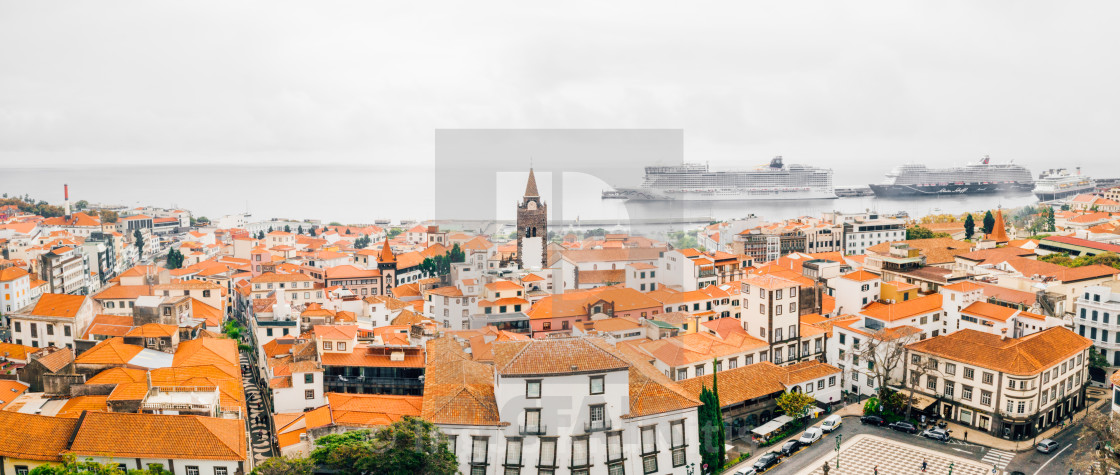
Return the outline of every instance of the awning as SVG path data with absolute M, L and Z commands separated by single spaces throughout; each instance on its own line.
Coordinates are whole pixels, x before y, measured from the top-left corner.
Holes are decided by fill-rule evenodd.
M 794 419 L 786 415 L 782 415 L 756 428 L 752 429 L 752 433 L 765 436 L 779 429 Z
M 914 393 L 913 398 L 912 404 L 914 409 L 918 411 L 925 411 L 932 405 L 936 404 L 937 400 L 938 399 L 917 393 Z

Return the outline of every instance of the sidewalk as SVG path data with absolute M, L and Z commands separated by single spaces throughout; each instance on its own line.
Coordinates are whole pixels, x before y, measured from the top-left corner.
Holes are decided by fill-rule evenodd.
M 1072 421 L 1066 423 L 1064 428 L 1054 426 L 1044 431 L 1036 437 L 1015 441 L 1004 439 L 982 432 L 975 428 L 965 427 L 951 422 L 947 423 L 947 428 L 952 430 L 952 437 L 956 439 L 992 448 L 1012 452 L 1022 452 L 1034 449 L 1034 441 L 1040 441 L 1047 438 L 1051 438 L 1062 431 L 1070 428 L 1085 417 L 1087 413 L 1098 410 L 1103 405 L 1109 403 L 1111 399 L 1107 397 L 1098 400 L 1088 407 L 1088 411 L 1082 409 L 1075 412 Z M 968 434 L 967 438 L 963 437 L 966 432 Z

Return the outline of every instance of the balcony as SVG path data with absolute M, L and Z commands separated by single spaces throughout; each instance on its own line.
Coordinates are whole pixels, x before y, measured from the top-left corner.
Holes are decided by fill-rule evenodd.
M 519 425 L 518 427 L 520 435 L 524 436 L 531 435 L 541 436 L 546 435 L 547 431 L 547 427 L 542 425 L 535 425 L 531 426 Z
M 608 419 L 606 420 L 585 422 L 585 432 L 589 433 L 601 431 L 607 431 L 612 429 L 612 421 Z

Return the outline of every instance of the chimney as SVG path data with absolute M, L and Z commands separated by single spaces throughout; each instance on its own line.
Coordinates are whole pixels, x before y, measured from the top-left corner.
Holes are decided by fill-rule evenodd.
M 1001 335 L 1000 339 L 1001 341 L 1006 340 L 1007 336 L 1006 337 L 1007 331 L 1007 329 L 1005 328 L 1001 330 Z
M 68 192 L 68 184 L 64 184 L 64 195 L 65 217 L 66 219 L 70 219 L 71 215 L 71 209 L 69 197 Z

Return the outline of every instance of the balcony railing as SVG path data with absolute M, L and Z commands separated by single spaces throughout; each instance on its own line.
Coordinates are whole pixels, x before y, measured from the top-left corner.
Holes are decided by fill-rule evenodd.
M 591 433 L 592 432 L 612 430 L 612 424 L 611 420 L 607 419 L 608 420 L 596 421 L 590 421 L 585 423 L 585 432 Z
M 542 425 L 535 425 L 531 426 L 519 425 L 519 431 L 520 435 L 545 435 L 547 432 L 547 427 Z

